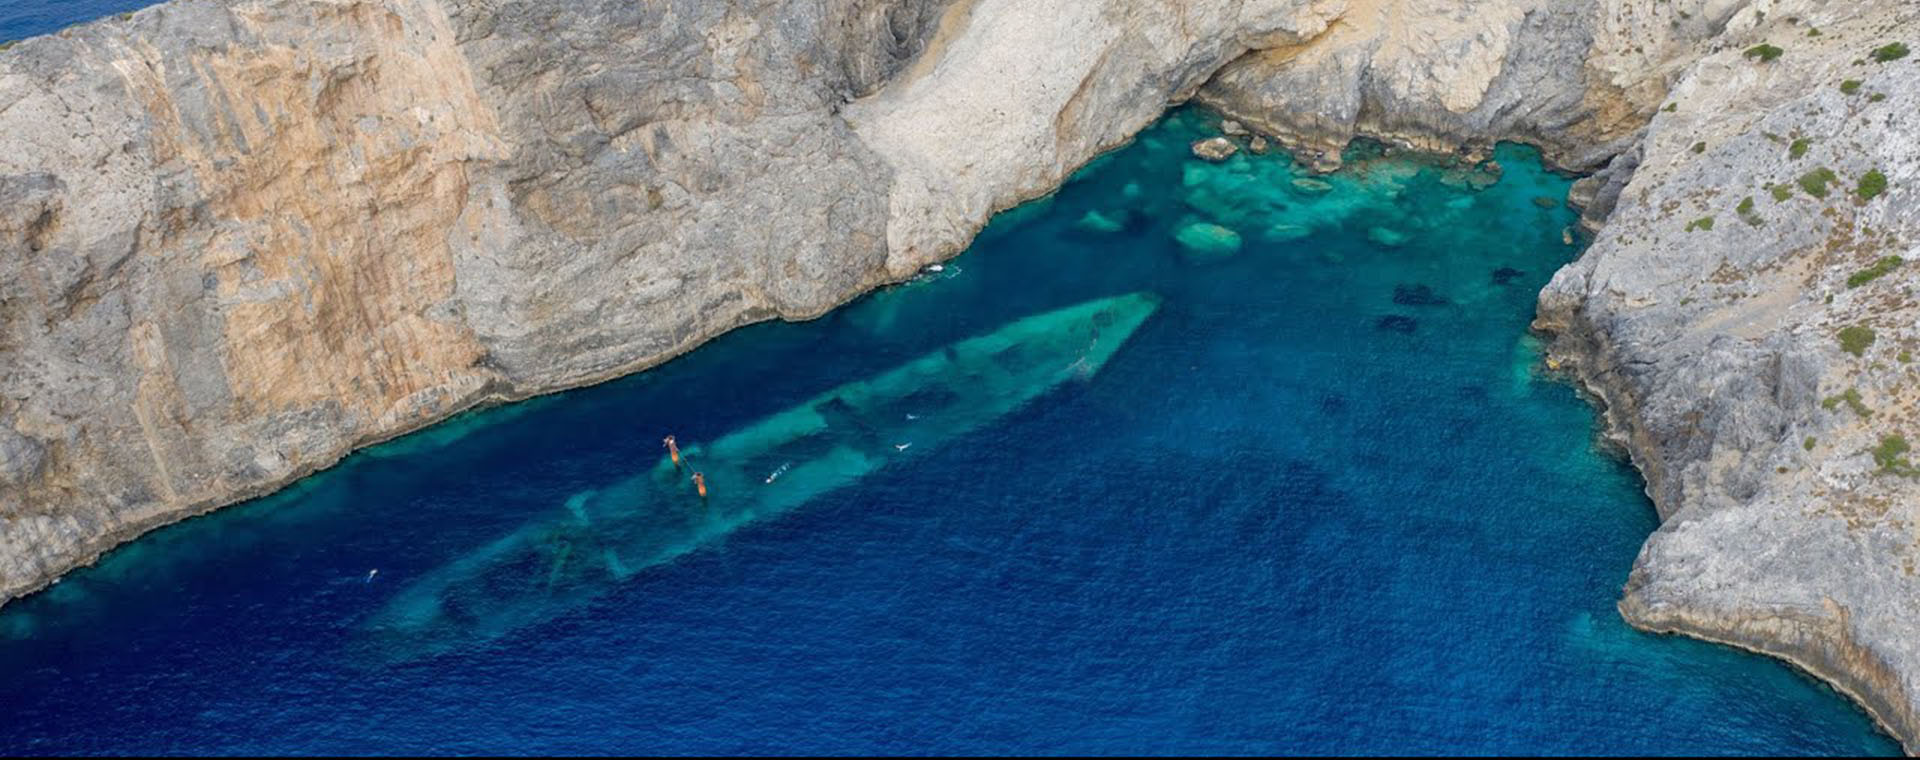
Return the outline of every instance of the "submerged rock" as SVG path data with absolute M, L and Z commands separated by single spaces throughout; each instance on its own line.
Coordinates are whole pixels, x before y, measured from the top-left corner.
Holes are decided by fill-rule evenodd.
M 1223 161 L 1237 153 L 1238 148 L 1232 141 L 1225 137 L 1214 137 L 1196 141 L 1191 144 L 1190 148 L 1193 155 L 1204 160 L 1215 162 Z
M 1248 147 L 1249 152 L 1255 155 L 1263 155 L 1267 153 L 1269 149 L 1269 144 L 1265 137 L 1256 135 L 1249 140 Z
M 1413 317 L 1402 315 L 1387 315 L 1379 318 L 1376 322 L 1375 326 L 1378 330 L 1408 334 L 1415 332 L 1418 326 L 1417 320 Z
M 1125 228 L 1126 211 L 1119 212 L 1120 218 L 1116 219 L 1098 210 L 1089 210 L 1076 223 L 1075 228 L 1091 232 L 1106 233 L 1119 232 Z
M 1367 231 L 1367 236 L 1370 241 L 1383 246 L 1396 247 L 1403 245 L 1408 241 L 1408 236 L 1404 233 L 1385 227 L 1372 227 Z
M 1196 221 L 1179 226 L 1174 233 L 1175 239 L 1183 249 L 1183 256 L 1188 260 L 1196 263 L 1227 258 L 1236 254 L 1241 250 L 1243 243 L 1241 236 L 1233 230 L 1211 222 Z
M 1324 195 L 1331 192 L 1334 188 L 1331 183 L 1313 178 L 1302 177 L 1294 179 L 1290 182 L 1291 187 L 1304 195 Z
M 1506 285 L 1525 274 L 1522 270 L 1504 266 L 1494 270 L 1491 274 L 1491 279 L 1494 284 L 1501 285 Z
M 1310 236 L 1314 233 L 1314 229 L 1303 225 L 1284 223 L 1270 225 L 1263 233 L 1264 238 L 1273 242 L 1289 242 L 1303 239 Z
M 1448 299 L 1438 295 L 1430 286 L 1423 284 L 1397 285 L 1394 290 L 1393 303 L 1400 305 L 1423 306 L 1437 306 L 1449 304 Z

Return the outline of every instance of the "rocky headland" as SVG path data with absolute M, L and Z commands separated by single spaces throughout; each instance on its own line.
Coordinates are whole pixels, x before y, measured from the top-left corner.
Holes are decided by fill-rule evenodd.
M 993 213 L 1041 194 L 1178 103 L 1196 99 L 1270 140 L 1325 168 L 1359 135 L 1476 161 L 1496 139 L 1535 143 L 1559 166 L 1592 174 L 1575 188 L 1594 242 L 1542 295 L 1538 327 L 1553 337 L 1550 361 L 1593 391 L 1615 440 L 1641 470 L 1664 521 L 1638 560 L 1620 609 L 1636 626 L 1718 640 L 1787 658 L 1853 695 L 1912 750 L 1920 750 L 1920 504 L 1907 435 L 1920 435 L 1913 245 L 1920 222 L 1920 59 L 1906 54 L 1920 5 L 1900 0 L 1087 0 L 778 0 L 684 3 L 601 0 L 177 0 L 0 49 L 0 600 L 27 593 L 148 529 L 278 488 L 355 450 L 478 405 L 588 384 L 651 366 L 753 320 L 808 318 L 960 251 Z

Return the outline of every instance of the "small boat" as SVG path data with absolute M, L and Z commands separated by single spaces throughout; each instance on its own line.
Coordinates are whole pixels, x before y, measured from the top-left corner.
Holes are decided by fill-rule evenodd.
M 367 622 L 386 659 L 412 659 L 491 640 L 586 603 L 646 569 L 674 559 L 748 523 L 782 514 L 892 464 L 932 454 L 944 443 L 991 423 L 1068 381 L 1087 378 L 1103 367 L 1158 307 L 1159 298 L 1146 292 L 1096 300 L 1018 320 L 990 333 L 952 344 L 878 376 L 840 386 L 706 444 L 680 447 L 680 456 L 700 468 L 705 500 L 670 456 L 613 484 L 574 495 L 552 513 L 409 584 Z

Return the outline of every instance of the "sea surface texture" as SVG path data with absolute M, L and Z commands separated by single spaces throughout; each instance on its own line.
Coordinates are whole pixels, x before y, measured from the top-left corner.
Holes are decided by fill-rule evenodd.
M 1613 604 L 1655 516 L 1632 470 L 1594 449 L 1594 411 L 1544 370 L 1527 330 L 1538 288 L 1579 249 L 1565 241 L 1567 184 L 1522 147 L 1501 148 L 1501 176 L 1356 150 L 1342 173 L 1311 179 L 1278 154 L 1201 163 L 1187 151 L 1211 117 L 1181 110 L 1049 196 L 1007 213 L 944 270 L 872 295 L 816 321 L 740 329 L 675 362 L 624 380 L 482 412 L 373 448 L 276 495 L 158 531 L 0 614 L 0 753 L 634 752 L 639 753 L 1127 753 L 1131 752 L 1892 753 L 1896 748 L 1837 693 L 1770 659 L 1626 628 Z M 1037 393 L 962 385 L 967 350 L 943 350 L 1035 314 L 1139 292 L 1093 345 L 1142 318 L 1123 345 L 1098 347 L 1094 365 Z M 730 449 L 772 416 L 812 403 L 827 423 L 791 461 L 728 459 Z M 661 456 L 665 434 L 674 434 L 698 466 L 731 473 L 703 505 Z M 876 457 L 844 485 L 815 464 L 855 449 Z M 885 388 L 881 405 L 822 399 L 848 388 Z
M 116 14 L 128 12 L 156 4 L 159 0 L 0 0 L 0 43 L 51 33 L 74 24 Z

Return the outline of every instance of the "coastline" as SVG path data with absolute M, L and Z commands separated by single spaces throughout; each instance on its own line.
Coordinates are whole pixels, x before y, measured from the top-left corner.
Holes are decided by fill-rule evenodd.
M 1516 135 L 1545 146 L 1550 160 L 1590 171 L 1616 155 L 1645 152 L 1654 170 L 1638 177 L 1638 197 L 1622 201 L 1636 213 L 1629 228 L 1610 225 L 1600 228 L 1613 247 L 1601 252 L 1606 257 L 1626 257 L 1641 254 L 1626 242 L 1629 235 L 1673 232 L 1660 226 L 1679 227 L 1647 212 L 1656 202 L 1646 192 L 1652 187 L 1665 193 L 1667 181 L 1677 188 L 1758 187 L 1765 178 L 1738 177 L 1737 183 L 1717 175 L 1692 185 L 1673 166 L 1706 155 L 1718 160 L 1758 164 L 1764 151 L 1770 161 L 1780 150 L 1754 138 L 1763 117 L 1787 113 L 1792 105 L 1769 100 L 1767 92 L 1800 89 L 1833 99 L 1830 85 L 1844 75 L 1858 45 L 1832 52 L 1796 53 L 1772 69 L 1762 69 L 1741 58 L 1738 48 L 1699 57 L 1705 63 L 1676 78 L 1672 92 L 1636 89 L 1645 83 L 1584 91 L 1579 103 L 1541 115 L 1538 124 L 1498 121 L 1516 102 L 1508 90 L 1529 80 L 1495 68 L 1478 79 L 1440 81 L 1432 89 L 1359 96 L 1336 107 L 1299 100 L 1235 107 L 1234 100 L 1211 88 L 1226 66 L 1233 66 L 1239 81 L 1258 80 L 1279 87 L 1302 81 L 1324 82 L 1327 96 L 1350 93 L 1343 76 L 1351 75 L 1357 83 L 1367 76 L 1364 62 L 1357 68 L 1348 61 L 1296 75 L 1291 69 L 1301 58 L 1244 54 L 1246 51 L 1307 49 L 1325 43 L 1358 44 L 1370 40 L 1328 37 L 1329 29 L 1348 35 L 1355 30 L 1386 35 L 1382 22 L 1316 21 L 1291 17 L 1249 23 L 1242 19 L 1214 19 L 1212 27 L 1179 30 L 1187 47 L 1141 51 L 1104 38 L 1107 20 L 1060 21 L 1056 36 L 1108 40 L 1109 46 L 1089 55 L 1032 62 L 1032 69 L 1056 69 L 1028 76 L 1034 83 L 1032 99 L 998 98 L 985 91 L 976 70 L 970 79 L 908 53 L 905 76 L 890 82 L 885 76 L 864 78 L 854 84 L 863 96 L 831 107 L 832 118 L 822 117 L 821 134 L 836 158 L 832 167 L 809 165 L 792 180 L 795 185 L 833 176 L 819 196 L 831 196 L 835 187 L 851 188 L 884 174 L 888 183 L 881 192 L 862 191 L 845 216 L 826 215 L 808 231 L 789 238 L 730 237 L 710 232 L 719 223 L 696 210 L 704 204 L 763 210 L 757 194 L 693 194 L 712 179 L 698 160 L 674 153 L 672 146 L 685 141 L 711 152 L 711 157 L 746 144 L 750 152 L 800 141 L 788 126 L 771 127 L 763 145 L 733 134 L 728 120 L 758 115 L 765 102 L 756 102 L 751 91 L 740 96 L 739 111 L 723 113 L 712 120 L 722 126 L 706 130 L 675 129 L 606 113 L 587 94 L 581 121 L 591 124 L 608 149 L 591 155 L 598 160 L 617 151 L 621 156 L 646 154 L 646 160 L 662 164 L 689 160 L 694 168 L 660 180 L 641 195 L 642 208 L 660 213 L 679 213 L 670 226 L 636 231 L 621 223 L 633 208 L 621 208 L 572 230 L 575 216 L 593 216 L 590 203 L 580 199 L 611 192 L 619 183 L 593 184 L 592 182 L 546 195 L 544 188 L 508 203 L 536 209 L 522 217 L 496 210 L 494 200 L 509 198 L 509 190 L 543 178 L 552 163 L 579 157 L 557 151 L 528 158 L 510 171 L 493 168 L 513 162 L 510 137 L 530 142 L 552 138 L 548 133 L 527 127 L 528 138 L 500 122 L 514 118 L 516 110 L 539 98 L 529 94 L 524 102 L 497 96 L 523 73 L 512 70 L 510 55 L 477 42 L 472 50 L 449 43 L 467 33 L 435 3 L 360 3 L 369 8 L 402 10 L 400 17 L 446 38 L 436 43 L 358 51 L 358 55 L 381 61 L 462 61 L 462 77 L 478 78 L 482 71 L 506 71 L 501 82 L 463 81 L 449 110 L 457 126 L 446 131 L 427 130 L 418 134 L 442 151 L 399 173 L 406 182 L 425 174 L 435 188 L 456 174 L 461 197 L 447 196 L 448 206 L 427 211 L 438 215 L 424 225 L 430 231 L 477 231 L 494 237 L 470 246 L 449 244 L 444 258 L 446 297 L 415 302 L 415 293 L 376 293 L 399 304 L 371 310 L 378 319 L 451 327 L 466 353 L 427 348 L 441 341 L 419 339 L 442 334 L 426 330 L 364 337 L 352 319 L 319 325 L 316 330 L 336 330 L 344 355 L 375 351 L 409 357 L 445 376 L 436 375 L 430 383 L 408 374 L 392 384 L 408 391 L 377 400 L 391 402 L 321 420 L 332 438 L 287 432 L 284 421 L 258 427 L 226 428 L 217 420 L 189 435 L 184 423 L 179 430 L 157 430 L 147 425 L 148 418 L 166 420 L 192 416 L 213 395 L 190 383 L 164 386 L 205 369 L 187 366 L 179 358 L 145 348 L 147 343 L 168 347 L 162 336 L 188 335 L 187 349 L 214 351 L 230 335 L 247 335 L 256 324 L 173 332 L 162 316 L 146 322 L 148 332 L 128 339 L 127 386 L 114 388 L 113 400 L 131 399 L 126 406 L 136 409 L 141 425 L 103 433 L 98 438 L 79 441 L 36 438 L 62 416 L 45 412 L 34 417 L 35 425 L 20 424 L 23 440 L 37 441 L 53 457 L 78 453 L 105 457 L 122 451 L 96 441 L 146 440 L 159 474 L 143 470 L 95 493 L 82 490 L 99 484 L 71 473 L 94 475 L 84 461 L 69 462 L 70 470 L 45 477 L 46 483 L 31 480 L 54 469 L 36 459 L 26 482 L 37 484 L 28 496 L 28 486 L 19 486 L 21 512 L 28 517 L 43 516 L 27 510 L 42 507 L 47 513 L 73 520 L 60 528 L 85 533 L 80 543 L 47 554 L 28 552 L 35 537 L 24 530 L 14 534 L 15 568 L 34 565 L 33 573 L 1 573 L 0 603 L 56 582 L 62 573 L 96 561 L 108 550 L 149 530 L 263 495 L 333 465 L 352 452 L 415 431 L 461 412 L 619 378 L 669 361 L 728 330 L 777 317 L 792 320 L 812 319 L 888 283 L 910 278 L 919 268 L 957 255 L 993 213 L 1051 193 L 1067 176 L 1103 153 L 1128 141 L 1172 100 L 1192 98 L 1276 133 L 1294 134 L 1306 160 L 1313 160 L 1312 145 L 1346 141 L 1384 129 L 1382 136 L 1442 150 L 1492 141 L 1493 135 Z M 1588 272 L 1600 265 L 1586 260 L 1567 268 L 1575 274 L 1542 293 L 1538 328 L 1554 335 L 1553 355 L 1572 367 L 1580 384 L 1599 401 L 1599 410 L 1611 438 L 1630 454 L 1664 523 L 1698 505 L 1702 511 L 1747 508 L 1738 497 L 1754 474 L 1738 469 L 1731 478 L 1743 488 L 1719 488 L 1710 484 L 1725 473 L 1713 458 L 1729 450 L 1773 459 L 1741 466 L 1761 474 L 1787 458 L 1804 434 L 1835 445 L 1869 444 L 1879 431 L 1845 429 L 1814 412 L 1820 396 L 1837 388 L 1820 388 L 1820 377 L 1811 382 L 1791 376 L 1779 384 L 1800 393 L 1802 384 L 1823 392 L 1782 405 L 1767 426 L 1788 428 L 1806 416 L 1820 420 L 1817 431 L 1793 427 L 1786 446 L 1758 434 L 1701 444 L 1695 439 L 1679 439 L 1667 427 L 1687 414 L 1712 414 L 1763 397 L 1757 390 L 1726 394 L 1711 408 L 1704 402 L 1676 407 L 1665 396 L 1649 399 L 1646 386 L 1623 375 L 1623 365 L 1650 362 L 1653 350 L 1642 347 L 1654 328 L 1629 323 L 1600 323 L 1585 310 L 1625 310 L 1651 298 L 1664 311 L 1685 307 L 1681 296 L 1620 275 L 1625 286 L 1599 278 L 1588 281 Z M 1843 622 L 1839 628 L 1823 627 L 1816 616 L 1771 633 L 1767 626 L 1701 611 L 1713 608 L 1683 597 L 1650 607 L 1630 581 L 1620 612 L 1638 628 L 1700 637 L 1787 660 L 1852 697 L 1910 752 L 1920 752 L 1920 720 L 1915 720 L 1911 690 L 1899 686 L 1902 663 L 1890 662 L 1873 649 L 1873 635 L 1859 636 L 1845 627 L 1845 605 L 1830 600 Z M 604 301 L 579 314 L 537 299 L 518 311 L 512 288 L 515 278 L 571 256 L 602 257 L 623 262 L 607 271 L 568 272 L 568 276 L 540 281 L 542 292 L 565 294 L 573 285 L 605 282 L 609 291 L 651 291 L 659 282 L 673 282 L 674 298 L 711 306 L 721 316 L 706 320 L 656 320 L 651 315 L 660 302 L 630 297 L 626 292 L 603 293 Z M 986 0 L 948 8 L 915 30 L 931 56 L 971 58 L 990 71 L 998 58 L 1020 57 L 1024 52 L 988 44 L 993 29 L 975 24 L 1021 18 Z M 86 186 L 76 185 L 70 199 L 64 185 L 44 205 L 47 209 L 16 225 L 0 219 L 0 244 L 39 251 L 42 244 L 92 251 L 97 239 L 62 239 L 60 221 L 76 213 L 61 202 L 80 207 Z M 88 307 L 87 299 L 118 287 L 140 288 L 120 282 L 154 274 L 136 264 L 122 273 L 124 258 L 87 270 L 77 285 L 48 298 L 48 314 Z M 1726 214 L 1718 231 L 1708 224 L 1706 237 L 1689 228 L 1669 250 L 1706 249 L 1742 272 L 1764 270 L 1739 256 L 1757 244 Z M 171 3 L 163 13 L 141 10 L 135 23 L 97 21 L 58 44 L 76 45 L 88 53 L 114 49 L 123 41 L 108 38 L 170 12 L 206 12 L 205 4 Z M 1606 127 L 1574 152 L 1552 136 L 1555 120 L 1569 113 L 1610 114 Z M 625 264 L 645 247 L 603 246 L 653 235 L 678 242 L 693 253 L 660 265 Z M 1821 451 L 1837 464 L 1789 462 L 1842 485 L 1861 483 L 1858 451 Z M 1057 115 L 1050 125 L 956 125 L 947 122 L 969 118 L 968 114 L 997 111 Z M 403 88 L 351 105 L 342 114 L 342 124 L 383 114 L 406 97 L 419 94 Z M 1743 43 L 1765 38 L 1769 28 L 1749 9 L 1724 22 L 1724 36 Z M 803 250 L 793 260 L 712 263 L 707 253 L 751 249 Z M 158 452 L 179 439 L 218 441 L 229 436 L 253 443 L 258 439 L 260 452 L 254 446 L 183 454 Z M 1281 109 L 1310 114 L 1333 113 L 1347 118 L 1321 131 L 1291 127 L 1279 117 L 1299 114 L 1272 113 Z M 146 252 L 145 244 L 175 245 L 184 251 L 200 241 L 172 238 L 182 233 L 170 228 L 161 232 L 135 230 L 132 249 Z M 1865 319 L 1857 314 L 1793 313 L 1787 320 L 1785 306 L 1761 315 L 1782 324 L 1819 324 L 1842 317 Z M 313 267 L 328 272 L 326 257 L 302 254 L 293 263 L 218 261 L 215 267 Z M 783 214 L 822 198 L 806 196 L 755 221 L 772 226 L 801 217 Z M 1672 336 L 1710 322 L 1698 313 L 1676 317 L 1655 327 L 1672 328 Z M 261 322 L 291 334 L 303 329 L 295 308 Z M 625 313 L 631 322 L 616 330 L 579 326 L 603 315 Z M 29 416 L 0 406 L 0 456 L 15 421 Z M 1795 361 L 1815 362 L 1803 358 L 1801 347 L 1762 345 L 1776 362 L 1783 356 Z M 180 308 L 169 291 L 151 296 L 155 314 Z M 1479 89 L 1482 99 L 1464 111 L 1454 111 L 1450 99 Z M 943 118 L 925 116 L 956 101 L 979 108 Z M 1654 106 L 1696 97 L 1677 115 L 1652 115 Z M 313 395 L 322 399 L 307 410 L 323 410 L 342 399 L 325 397 L 340 386 L 321 386 Z M 1672 45 L 1719 43 L 1719 31 L 1702 38 L 1656 38 Z M 1766 357 L 1745 355 L 1734 370 L 1712 367 L 1722 373 L 1758 369 Z M 522 263 L 526 269 L 498 265 L 519 252 L 515 245 L 537 252 Z M 1760 94 L 1745 99 L 1715 95 L 1715 88 L 1751 88 Z M 1695 257 L 1691 274 L 1695 279 L 1706 279 L 1712 256 Z M 810 280 L 817 272 L 830 276 L 825 284 L 784 291 L 785 284 Z M 1867 167 L 1847 165 L 1845 157 L 1819 157 L 1855 177 Z M 1478 54 L 1503 62 L 1511 56 L 1506 41 Z M 1774 232 L 1814 219 L 1813 210 L 1800 217 L 1781 216 Z M 327 87 L 347 90 L 355 75 L 321 77 Z M 278 375 L 265 373 L 241 385 L 278 390 L 271 387 Z M 45 377 L 29 377 L 17 389 L 59 386 Z M 1673 354 L 1677 363 L 1706 361 L 1707 351 Z M 84 520 L 61 513 L 62 505 L 94 509 Z M 577 124 L 538 125 L 556 135 L 570 135 Z M 544 323 L 528 327 L 529 319 L 561 313 L 560 326 Z M 837 241 L 835 224 L 859 233 L 853 242 Z M 235 409 L 279 401 L 279 397 L 246 398 Z M 1660 80 L 1670 61 L 1649 68 L 1646 81 Z M 1114 61 L 1149 60 L 1142 70 L 1122 69 Z M 1827 37 L 1841 37 L 1845 19 L 1834 19 Z M 192 476 L 169 476 L 165 462 L 194 473 Z M 1567 66 L 1564 54 L 1531 65 Z M 749 183 L 766 167 L 743 169 L 738 172 Z M 413 83 L 433 92 L 443 84 L 431 78 Z M 115 164 L 115 171 L 149 171 L 147 166 Z M 1826 338 L 1800 339 L 1830 353 Z M 16 489 L 10 472 L 0 471 L 0 485 Z M 395 263 L 396 273 L 421 265 L 416 260 Z M 558 366 L 542 366 L 542 358 L 565 354 Z M 337 291 L 329 297 L 352 300 L 357 291 Z M 1898 227 L 1897 215 L 1869 220 Z M 999 151 L 983 157 L 971 155 L 983 145 Z M 1903 156 L 1886 157 L 1881 163 L 1901 167 Z M 1631 180 L 1626 176 L 1613 176 L 1614 191 Z M 1887 88 L 1898 96 L 1905 96 L 1906 82 Z M 1249 104 L 1271 92 L 1243 93 Z M 902 62 L 888 58 L 877 64 L 879 71 Z M 1714 144 L 1695 143 L 1695 135 L 1712 135 Z M 74 167 L 94 159 L 76 151 Z M 155 219 L 180 211 L 178 208 L 157 209 Z M 389 71 L 389 81 L 406 84 L 406 78 Z M 244 300 L 236 297 L 218 301 L 222 308 Z M 219 124 L 218 109 L 210 109 L 209 124 Z M 37 189 L 22 190 L 29 198 L 43 198 Z M 437 234 L 421 236 L 433 250 Z M 222 133 L 226 126 L 206 127 L 207 134 Z M 388 156 L 414 155 L 411 146 Z M 54 568 L 47 561 L 50 555 L 66 564 Z M 1886 390 L 1889 408 L 1900 397 Z M 1867 488 L 1890 488 L 1869 478 Z M 1207 39 L 1220 34 L 1231 38 L 1223 43 Z M 1569 289 L 1585 287 L 1577 298 L 1569 296 Z M 246 64 L 272 63 L 270 55 Z M 836 198 L 830 205 L 836 213 L 844 210 Z M 273 145 L 249 147 L 268 154 Z M 468 60 L 470 54 L 498 69 Z M 245 239 L 244 235 L 221 241 L 223 245 Z M 1586 61 L 1571 70 L 1586 73 Z M 142 446 L 126 448 L 144 457 Z M 1740 294 L 1758 302 L 1764 295 Z M 279 30 L 290 38 L 298 38 L 290 29 Z M 851 110 L 844 118 L 839 111 L 842 104 Z M 278 462 L 276 466 L 259 466 L 259 461 Z M 1674 61 L 1694 53 L 1674 53 Z M 1791 241 L 1814 246 L 1823 241 Z M 20 56 L 24 47 L 3 55 Z M 583 247 L 574 245 L 580 240 L 594 241 Z M 1796 491 L 1780 499 L 1801 498 Z M 1636 562 L 1635 578 L 1644 577 Z M 1644 116 L 1651 126 L 1634 122 Z M 420 72 L 394 65 L 393 70 Z M 251 291 L 245 299 L 262 299 Z M 408 348 L 419 349 L 419 355 L 409 355 Z M 1889 108 L 1907 101 L 1898 97 Z M 1770 129 L 1785 131 L 1786 127 L 1766 125 Z
M 1679 609 L 1655 610 L 1635 595 L 1630 580 L 1628 591 L 1618 606 L 1623 617 L 1636 628 L 1654 634 L 1687 636 L 1783 661 L 1805 675 L 1827 685 L 1869 716 L 1880 730 L 1900 744 L 1908 755 L 1920 754 L 1920 745 L 1912 738 L 1920 735 L 1920 726 L 1911 709 L 1902 709 L 1901 704 L 1911 704 L 1899 687 L 1897 676 L 1845 633 L 1846 621 L 1843 613 L 1838 621 L 1813 619 L 1784 613 L 1768 621 L 1721 619 Z M 1766 629 L 1766 635 L 1741 633 L 1754 628 Z M 1804 645 L 1781 643 L 1800 640 Z

